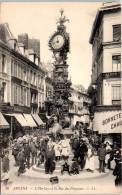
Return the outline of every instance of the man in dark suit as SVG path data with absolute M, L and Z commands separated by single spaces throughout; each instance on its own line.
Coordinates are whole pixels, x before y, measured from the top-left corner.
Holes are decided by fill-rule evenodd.
M 99 164 L 99 170 L 100 174 L 102 172 L 100 171 L 105 172 L 105 161 L 106 151 L 106 147 L 105 149 L 103 142 L 98 150 Z

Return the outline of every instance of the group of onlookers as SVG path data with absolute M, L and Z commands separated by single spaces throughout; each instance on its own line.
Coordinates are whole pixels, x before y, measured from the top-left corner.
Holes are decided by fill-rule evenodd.
M 115 142 L 113 147 L 107 142 L 103 143 L 90 135 L 89 139 L 85 134 L 80 134 L 76 129 L 73 136 L 69 140 L 65 135 L 63 139 L 59 139 L 54 141 L 51 137 L 47 136 L 42 137 L 38 136 L 35 137 L 31 135 L 26 135 L 17 139 L 14 139 L 12 145 L 12 154 L 15 160 L 15 166 L 18 166 L 18 176 L 26 171 L 26 166 L 28 169 L 35 164 L 38 168 L 42 164 L 45 168 L 45 174 L 52 174 L 56 167 L 56 163 L 61 160 L 61 176 L 66 170 L 70 175 L 75 174 L 79 174 L 79 172 L 85 169 L 89 172 L 93 173 L 95 170 L 95 155 L 98 155 L 99 165 L 99 172 L 105 172 L 105 168 L 111 169 L 111 161 L 114 160 L 116 165 L 112 174 L 117 175 L 116 185 L 121 183 L 120 165 L 121 159 L 121 153 L 119 148 Z M 9 166 L 9 159 L 8 157 L 9 151 L 5 150 L 4 155 L 2 162 L 3 180 L 6 186 L 8 180 Z M 73 156 L 73 160 L 69 159 L 71 153 Z

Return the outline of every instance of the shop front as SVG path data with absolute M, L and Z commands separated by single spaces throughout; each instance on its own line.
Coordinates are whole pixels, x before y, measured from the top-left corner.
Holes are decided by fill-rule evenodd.
M 10 134 L 10 126 L 8 122 L 6 120 L 2 113 L 0 111 L 0 150 L 3 146 L 5 149 L 8 145 L 8 137 Z
M 109 141 L 111 138 L 111 143 L 116 142 L 120 145 L 121 145 L 121 141 L 122 125 L 122 111 L 120 110 L 114 110 L 116 111 L 112 111 L 96 112 L 94 113 L 94 117 L 93 130 L 96 131 L 103 136 L 104 140 L 107 140 L 107 136 Z

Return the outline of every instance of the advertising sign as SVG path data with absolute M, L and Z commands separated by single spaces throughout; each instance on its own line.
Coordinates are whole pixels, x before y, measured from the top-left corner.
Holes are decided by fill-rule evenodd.
M 108 112 L 103 112 L 95 113 L 94 118 L 94 130 L 98 130 L 99 133 L 122 133 L 122 111 L 106 111 Z

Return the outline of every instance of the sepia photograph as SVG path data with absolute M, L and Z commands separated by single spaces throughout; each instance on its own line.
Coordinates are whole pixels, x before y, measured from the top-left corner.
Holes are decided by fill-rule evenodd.
M 121 59 L 121 1 L 99 1 L 53 2 L 5 2 L 0 2 L 0 170 L 1 174 L 0 179 L 0 194 L 73 194 L 122 194 L 122 113 L 121 102 L 122 98 L 121 79 L 122 74 Z

